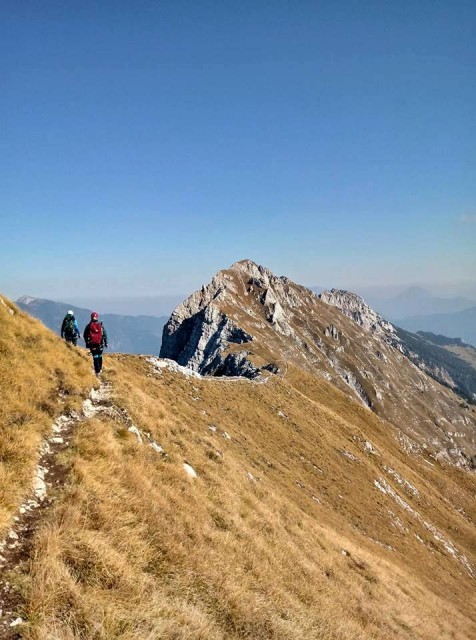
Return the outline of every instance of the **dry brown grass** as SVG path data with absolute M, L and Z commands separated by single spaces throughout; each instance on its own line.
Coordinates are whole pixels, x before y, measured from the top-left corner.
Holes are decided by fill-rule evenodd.
M 41 440 L 50 429 L 55 417 L 63 412 L 78 408 L 81 399 L 94 382 L 85 353 L 68 346 L 39 322 L 23 313 L 5 298 L 0 298 L 0 387 L 1 391 L 0 412 L 0 540 L 20 500 L 30 488 L 38 456 L 38 451 Z
M 409 458 L 398 449 L 391 427 L 326 383 L 291 367 L 285 379 L 273 378 L 265 385 L 217 380 L 199 380 L 169 373 L 152 374 L 149 364 L 139 357 L 116 356 L 105 363 L 118 406 L 126 410 L 138 428 L 149 433 L 168 453 L 165 459 L 146 444 L 140 445 L 120 415 L 91 419 L 78 430 L 69 461 L 72 469 L 69 485 L 37 537 L 30 572 L 23 578 L 31 640 L 114 639 L 315 639 L 327 640 L 408 639 L 468 639 L 475 636 L 474 581 L 418 521 L 372 485 L 375 478 L 385 477 L 415 510 L 453 541 L 474 565 L 474 477 L 416 458 Z M 385 473 L 384 466 L 393 468 L 420 491 L 419 496 L 408 495 Z M 188 479 L 181 464 L 187 460 L 199 474 L 197 479 Z M 363 450 L 363 440 L 370 440 L 380 454 L 376 457 Z M 394 527 L 388 509 L 398 516 L 407 534 Z M 355 461 L 343 456 L 343 450 L 357 457 Z M 369 538 L 394 548 L 392 552 Z
M 467 362 L 471 365 L 476 368 L 476 348 L 470 345 L 463 346 L 449 345 L 445 345 L 444 348 L 456 355 Z

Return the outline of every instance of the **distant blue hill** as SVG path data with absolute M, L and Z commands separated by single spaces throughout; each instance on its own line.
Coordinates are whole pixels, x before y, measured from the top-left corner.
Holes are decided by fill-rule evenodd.
M 398 321 L 399 326 L 411 332 L 424 331 L 429 331 L 436 334 L 441 334 L 453 338 L 460 338 L 469 345 L 476 346 L 476 306 L 459 312 L 451 313 L 424 315 L 417 315 L 404 318 Z
M 390 320 L 401 324 L 400 319 L 420 315 L 428 316 L 438 314 L 447 314 L 459 312 L 474 307 L 475 301 L 460 296 L 451 298 L 446 298 L 433 295 L 423 288 L 419 287 L 412 287 L 405 290 L 398 295 L 391 298 L 375 300 L 370 297 L 370 304 L 375 308 L 385 317 Z
M 163 328 L 169 316 L 156 317 L 152 316 L 135 316 L 112 314 L 101 314 L 100 317 L 107 331 L 110 351 L 135 354 L 147 354 L 156 355 L 160 352 Z M 91 310 L 77 307 L 71 304 L 44 299 L 35 298 L 28 296 L 24 296 L 15 301 L 19 308 L 40 320 L 50 329 L 59 334 L 63 318 L 68 310 L 72 308 L 82 333 L 90 319 Z M 84 342 L 80 340 L 78 344 L 84 346 Z

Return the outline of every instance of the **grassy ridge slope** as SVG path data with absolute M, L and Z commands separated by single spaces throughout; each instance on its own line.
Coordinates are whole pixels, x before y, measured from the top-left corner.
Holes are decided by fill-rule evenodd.
M 42 324 L 21 311 L 7 299 L 0 297 L 0 387 L 1 391 L 0 414 L 0 537 L 9 523 L 13 512 L 30 487 L 38 457 L 38 450 L 41 440 L 50 429 L 53 421 L 60 413 L 76 409 L 80 406 L 81 397 L 86 395 L 93 383 L 90 364 L 85 353 L 70 347 L 44 328 Z
M 36 552 L 26 590 L 32 639 L 66 638 L 282 639 L 311 638 L 333 640 L 442 638 L 469 639 L 476 630 L 476 619 L 471 603 L 473 581 L 464 565 L 450 554 L 421 521 L 431 525 L 474 565 L 474 477 L 423 457 L 410 458 L 399 449 L 389 426 L 325 382 L 291 367 L 285 379 L 273 378 L 267 384 L 191 378 L 165 371 L 158 374 L 144 358 L 113 356 L 107 363 L 117 409 L 88 422 L 79 430 L 71 457 L 71 482 L 36 541 Z M 374 479 L 386 479 L 422 520 L 375 487 Z M 166 458 L 129 431 L 130 421 L 166 449 Z M 188 478 L 182 466 L 186 460 L 198 473 L 197 479 Z M 392 472 L 410 483 L 413 490 L 399 484 Z
M 8 578 L 23 594 L 23 637 L 33 640 L 108 640 L 277 639 L 362 640 L 440 639 L 467 640 L 475 636 L 474 579 L 470 574 L 476 563 L 474 527 L 476 476 L 439 463 L 424 451 L 410 457 L 399 447 L 400 432 L 326 382 L 290 365 L 285 377 L 271 376 L 267 384 L 190 377 L 160 369 L 141 356 L 106 356 L 105 369 L 112 396 L 101 413 L 80 422 L 71 447 L 60 455 L 68 474 L 51 508 L 44 510 L 29 558 Z M 0 437 L 3 523 L 7 523 L 31 481 L 39 444 L 58 413 L 77 408 L 93 380 L 85 351 L 70 348 L 7 302 L 0 302 L 2 407 Z M 198 478 L 186 476 L 184 461 L 196 470 Z M 165 449 L 163 455 L 148 444 L 150 437 Z M 131 425 L 142 434 L 140 443 Z

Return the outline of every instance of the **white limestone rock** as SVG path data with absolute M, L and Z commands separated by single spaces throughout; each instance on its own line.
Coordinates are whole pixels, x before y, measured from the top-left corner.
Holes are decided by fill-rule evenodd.
M 333 289 L 329 291 L 325 291 L 319 295 L 320 299 L 327 304 L 337 307 L 342 313 L 356 322 L 364 329 L 385 338 L 389 337 L 396 338 L 396 330 L 394 326 L 366 304 L 364 300 L 356 294 L 343 290 Z
M 196 478 L 199 476 L 198 475 L 191 465 L 186 462 L 184 462 L 183 465 L 183 467 L 187 475 L 192 478 Z

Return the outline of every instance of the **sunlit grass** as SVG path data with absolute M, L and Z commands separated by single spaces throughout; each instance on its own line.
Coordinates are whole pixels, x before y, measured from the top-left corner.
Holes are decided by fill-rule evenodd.
M 81 400 L 94 383 L 86 354 L 67 345 L 39 322 L 21 311 L 4 297 L 0 303 L 0 388 L 1 392 L 0 409 L 0 537 L 10 523 L 12 515 L 24 495 L 29 491 L 38 457 L 38 451 L 42 438 L 50 432 L 53 421 L 60 413 L 79 408 Z
M 437 474 L 442 487 L 470 511 L 473 479 L 429 467 L 400 453 L 387 425 L 325 383 L 291 368 L 286 379 L 272 379 L 268 384 L 190 379 L 166 372 L 156 377 L 142 358 L 119 356 L 107 359 L 106 366 L 117 404 L 137 426 L 165 448 L 166 459 L 128 432 L 123 413 L 91 420 L 76 432 L 70 484 L 37 538 L 27 593 L 31 637 L 37 640 L 81 638 L 176 639 L 309 639 L 339 640 L 439 638 L 469 639 L 476 627 L 470 604 L 473 582 L 453 559 L 442 553 L 409 517 L 375 489 L 373 481 L 387 464 L 396 469 L 425 496 L 412 504 L 470 554 L 473 529 L 445 503 L 430 474 Z M 392 527 L 389 506 L 410 531 L 406 536 Z M 362 439 L 370 439 L 381 455 L 373 457 L 362 450 Z M 182 465 L 185 460 L 198 472 L 198 479 L 187 478 Z M 413 536 L 416 531 L 425 536 L 426 548 Z M 450 520 L 458 526 L 458 533 L 447 531 Z M 344 449 L 358 458 L 353 462 L 342 455 Z M 376 542 L 394 547 L 391 552 Z

